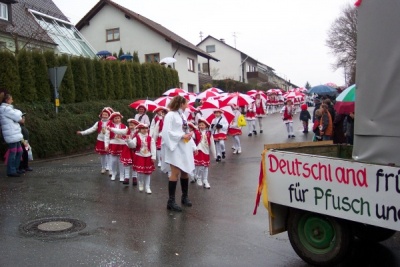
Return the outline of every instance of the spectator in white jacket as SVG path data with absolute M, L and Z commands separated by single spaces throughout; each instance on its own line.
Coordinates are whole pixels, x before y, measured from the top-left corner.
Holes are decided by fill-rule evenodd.
M 3 137 L 8 146 L 7 169 L 7 177 L 19 177 L 22 172 L 19 169 L 20 162 L 22 154 L 22 150 L 21 141 L 23 138 L 19 122 L 22 122 L 22 112 L 19 110 L 14 108 L 12 104 L 14 100 L 10 94 L 5 94 L 1 105 L 0 106 L 0 121 Z

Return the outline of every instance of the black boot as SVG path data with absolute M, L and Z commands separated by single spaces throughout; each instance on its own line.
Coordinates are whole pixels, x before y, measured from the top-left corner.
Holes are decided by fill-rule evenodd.
M 175 199 L 175 193 L 176 189 L 177 181 L 169 181 L 168 190 L 169 188 L 169 198 L 167 204 L 167 209 L 170 210 L 181 212 L 182 211 L 181 207 L 176 204 Z
M 189 207 L 193 206 L 192 205 L 192 204 L 188 197 L 188 179 L 181 178 L 180 180 L 181 182 L 182 194 L 181 203 L 186 206 Z

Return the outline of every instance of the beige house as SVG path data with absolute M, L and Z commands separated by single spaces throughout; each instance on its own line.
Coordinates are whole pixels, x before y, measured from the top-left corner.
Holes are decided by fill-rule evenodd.
M 217 62 L 209 62 L 202 58 L 199 58 L 199 64 L 200 72 L 208 74 L 215 80 L 230 79 L 246 83 L 251 83 L 257 85 L 266 84 L 271 87 L 280 88 L 287 90 L 296 86 L 275 74 L 275 70 L 271 67 L 258 61 L 247 54 L 225 43 L 224 39 L 218 39 L 212 36 L 208 36 L 200 42 L 197 46 L 220 60 Z
M 93 46 L 97 51 L 106 50 L 112 53 L 117 53 L 122 49 L 125 53 L 130 52 L 132 55 L 135 50 L 138 54 L 140 62 L 160 62 L 163 58 L 172 57 L 177 61 L 170 66 L 178 71 L 180 82 L 180 87 L 190 92 L 199 92 L 199 83 L 198 58 L 202 58 L 206 61 L 217 61 L 217 59 L 161 25 L 110 0 L 100 0 L 76 25 L 77 28 Z
M 60 10 L 51 0 L 0 0 L 0 49 L 9 51 L 16 53 L 21 49 L 42 51 L 47 50 L 52 50 L 59 54 L 67 54 L 73 56 L 95 57 L 96 52 L 84 39 L 74 26 Z

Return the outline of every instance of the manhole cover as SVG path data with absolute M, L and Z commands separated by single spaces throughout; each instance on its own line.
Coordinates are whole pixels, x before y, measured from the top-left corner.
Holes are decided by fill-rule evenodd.
M 58 218 L 44 218 L 32 221 L 25 224 L 20 227 L 20 231 L 25 235 L 37 237 L 54 237 L 61 234 L 64 238 L 68 234 L 80 231 L 86 227 L 86 224 L 83 222 L 75 219 L 67 218 L 62 218 L 56 217 Z

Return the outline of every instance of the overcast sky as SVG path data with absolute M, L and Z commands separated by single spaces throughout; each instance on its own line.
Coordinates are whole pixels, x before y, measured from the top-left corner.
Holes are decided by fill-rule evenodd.
M 209 0 L 196 1 L 192 0 L 113 0 L 117 3 L 162 25 L 195 45 L 201 41 L 200 32 L 202 32 L 203 38 L 210 35 L 218 39 L 224 38 L 227 43 L 253 58 L 275 69 L 275 73 L 301 87 L 305 85 L 307 81 L 313 86 L 330 82 L 340 85 L 345 85 L 343 70 L 334 71 L 332 67 L 335 59 L 325 44 L 328 30 L 346 5 L 353 5 L 356 0 Z M 70 20 L 75 25 L 99 0 L 52 0 Z

